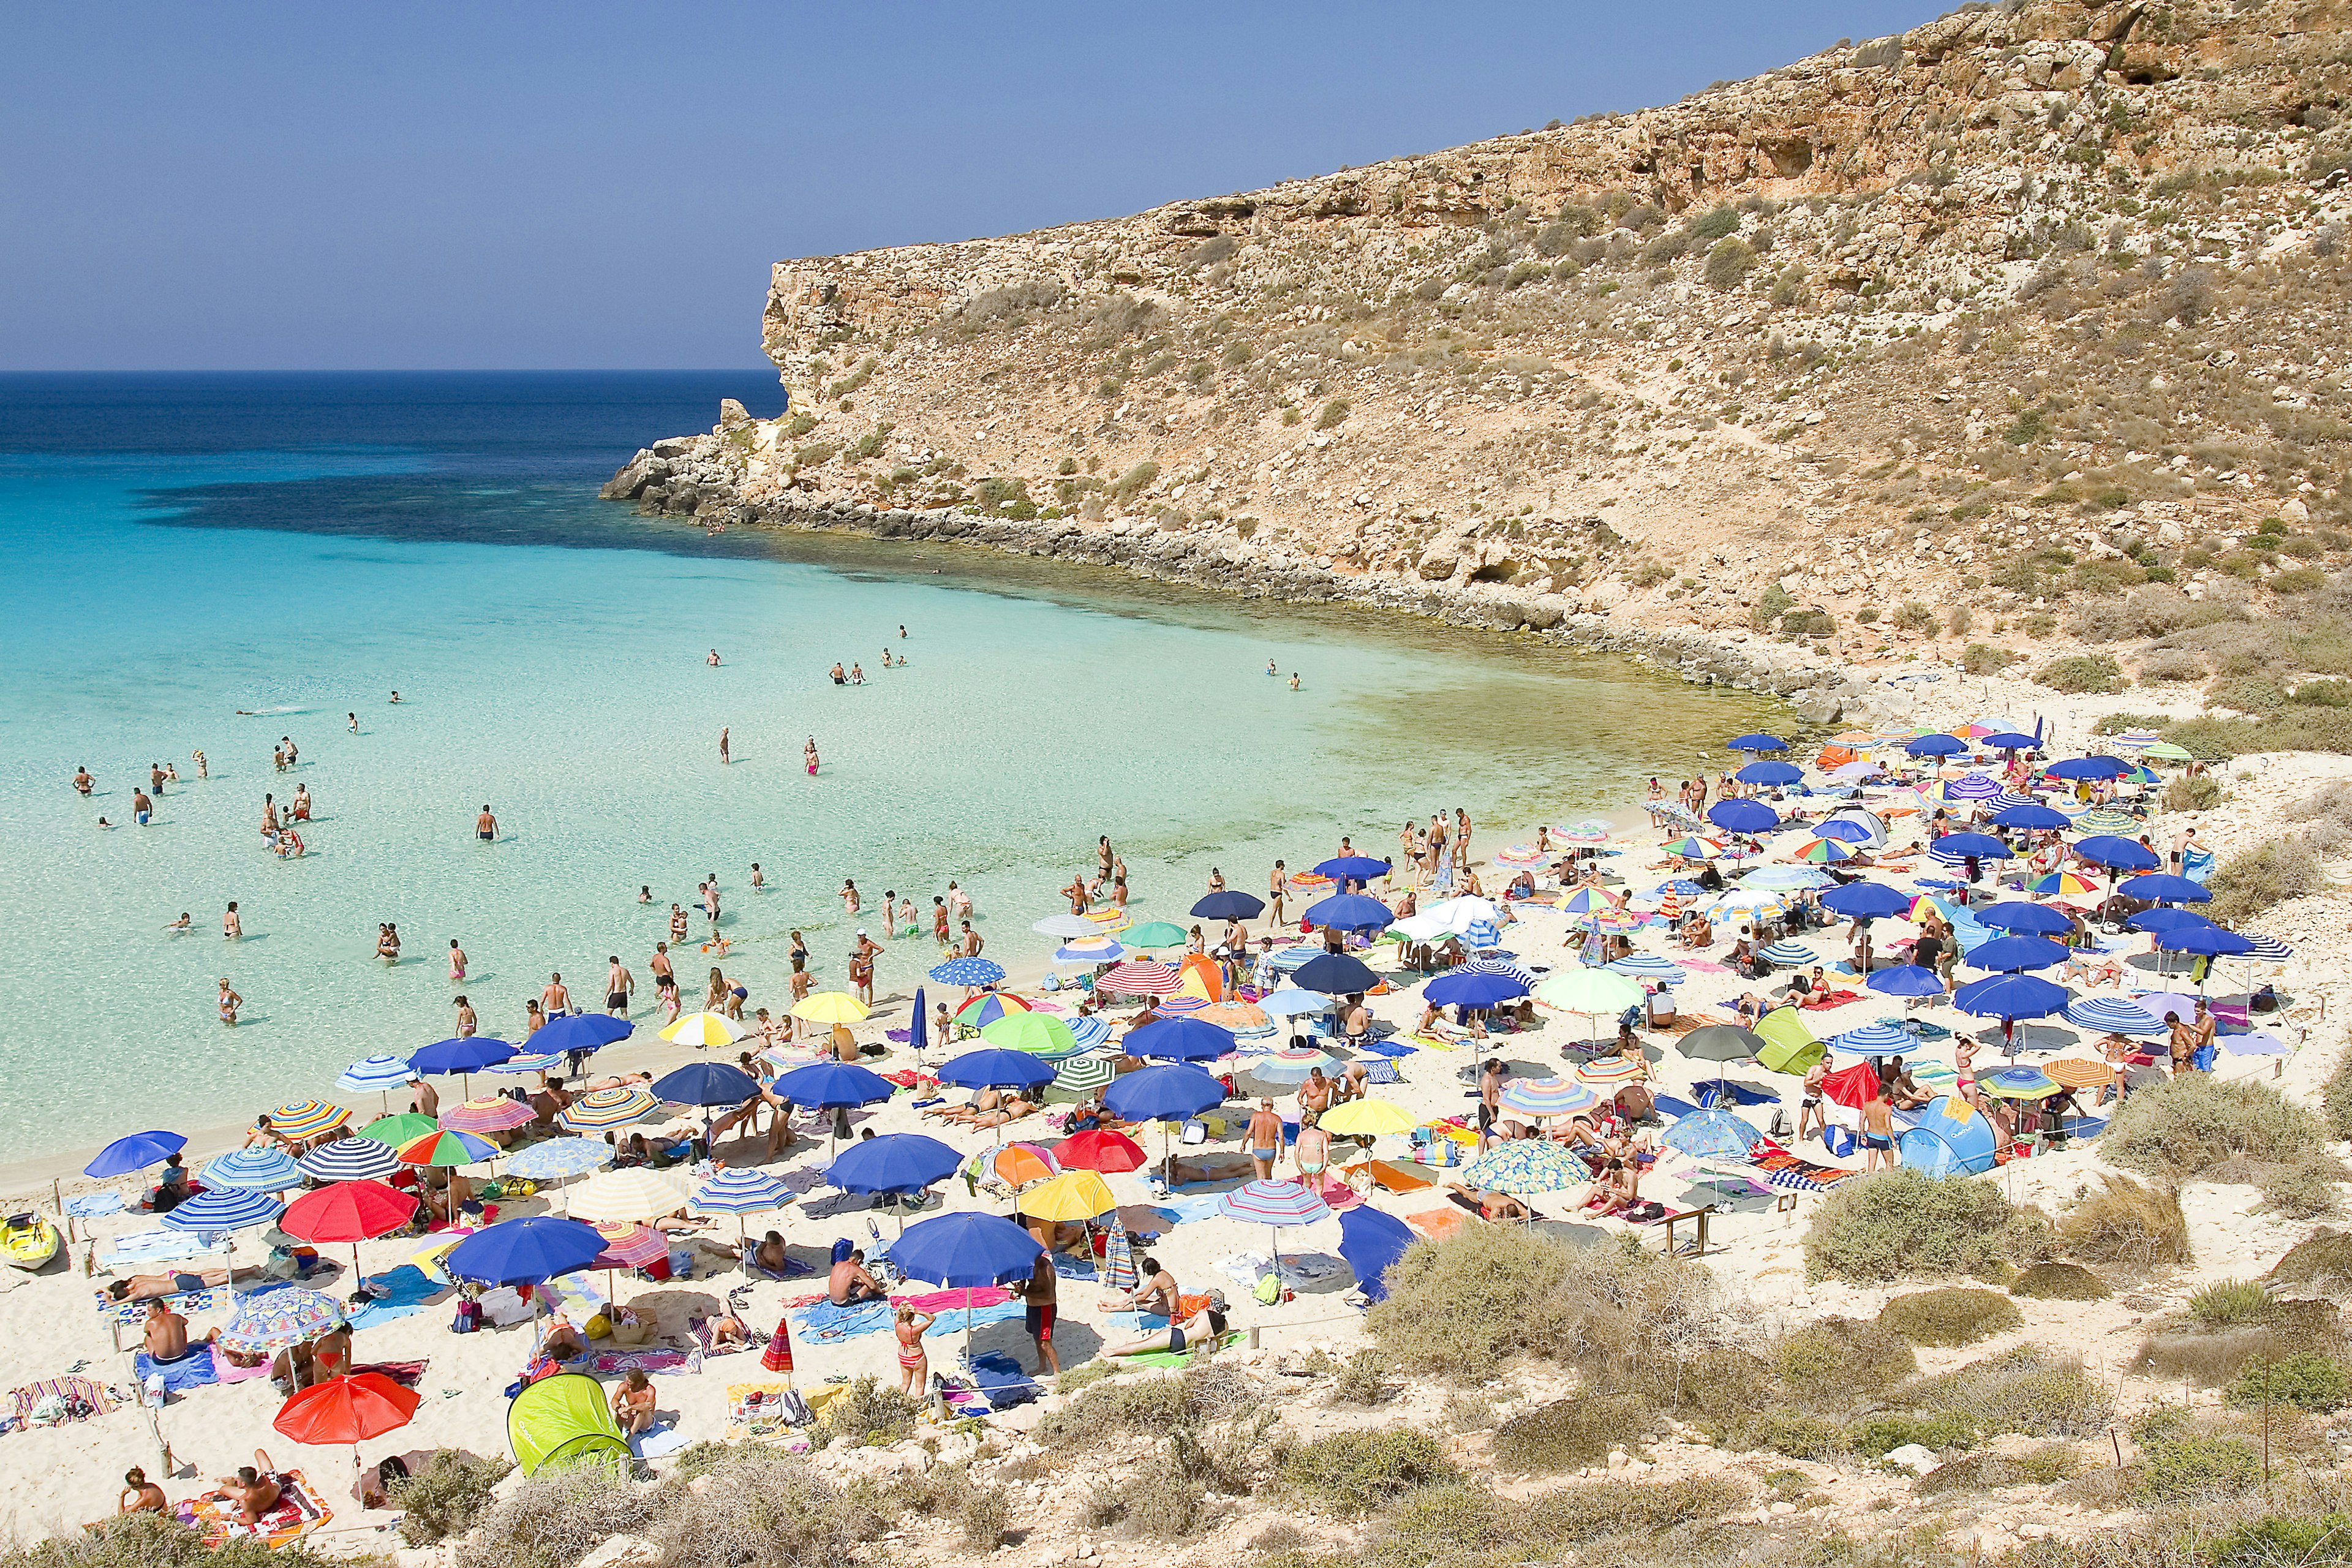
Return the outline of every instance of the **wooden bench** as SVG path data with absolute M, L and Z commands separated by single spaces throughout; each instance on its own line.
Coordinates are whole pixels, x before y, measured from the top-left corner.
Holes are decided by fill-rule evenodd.
M 1717 1205 L 1706 1205 L 1686 1210 L 1667 1214 L 1658 1222 L 1664 1226 L 1665 1250 L 1669 1256 L 1702 1256 L 1707 1250 L 1709 1240 L 1708 1217 L 1717 1211 Z M 1681 1222 L 1692 1222 L 1696 1233 L 1686 1254 L 1675 1245 L 1675 1227 Z

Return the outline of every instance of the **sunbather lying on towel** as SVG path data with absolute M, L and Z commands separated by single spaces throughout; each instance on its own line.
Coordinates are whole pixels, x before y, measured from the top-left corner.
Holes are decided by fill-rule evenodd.
M 1469 1204 L 1489 1220 L 1530 1218 L 1529 1211 L 1515 1198 L 1507 1194 L 1471 1188 L 1459 1182 L 1448 1182 L 1447 1188 L 1458 1200 Z
M 255 1266 L 231 1269 L 222 1268 L 158 1274 L 134 1274 L 109 1283 L 108 1293 L 118 1302 L 136 1301 L 183 1294 L 230 1283 L 233 1279 L 251 1279 L 262 1271 Z
M 1036 1102 L 1024 1099 L 1017 1091 L 984 1089 L 975 1095 L 969 1105 L 929 1112 L 944 1121 L 978 1128 L 1000 1126 L 1036 1110 Z
M 1103 1353 L 1113 1356 L 1125 1356 L 1166 1352 L 1183 1352 L 1190 1345 L 1202 1342 L 1202 1329 L 1206 1328 L 1206 1342 L 1213 1343 L 1225 1332 L 1227 1320 L 1223 1312 L 1213 1309 L 1207 1310 L 1174 1322 L 1167 1328 L 1122 1344 L 1107 1348 Z

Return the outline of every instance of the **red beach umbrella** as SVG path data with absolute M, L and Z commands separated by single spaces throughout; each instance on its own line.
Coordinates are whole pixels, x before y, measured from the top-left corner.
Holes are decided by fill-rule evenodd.
M 272 1422 L 275 1429 L 298 1443 L 313 1446 L 351 1445 L 356 1474 L 359 1468 L 358 1444 L 407 1425 L 420 1403 L 420 1395 L 380 1373 L 363 1373 L 335 1377 L 304 1389 L 289 1398 Z
M 1106 1174 L 1137 1171 L 1147 1163 L 1147 1154 L 1135 1141 L 1117 1131 L 1095 1129 L 1070 1136 L 1053 1146 L 1052 1152 L 1064 1169 L 1086 1169 Z
M 357 1242 L 388 1236 L 407 1225 L 416 1213 L 416 1197 L 377 1180 L 359 1180 L 334 1184 L 298 1197 L 281 1215 L 278 1226 L 288 1235 L 316 1244 L 341 1242 L 354 1245 L 354 1279 L 358 1270 Z

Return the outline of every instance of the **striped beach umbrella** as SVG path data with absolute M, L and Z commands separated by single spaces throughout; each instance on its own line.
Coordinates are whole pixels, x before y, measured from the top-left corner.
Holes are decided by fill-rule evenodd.
M 1003 993 L 991 993 L 971 999 L 957 1011 L 950 1019 L 953 1024 L 975 1031 L 1003 1017 L 1032 1011 L 1031 1004 L 1017 996 Z
M 1855 849 L 1836 837 L 1822 837 L 1811 839 L 1800 845 L 1792 851 L 1792 859 L 1811 864 L 1834 864 L 1854 858 Z
M 1918 1047 L 1918 1040 L 1904 1028 L 1879 1021 L 1832 1036 L 1827 1043 L 1834 1049 L 1853 1055 L 1872 1056 L 1900 1055 Z
M 659 1038 L 671 1043 L 700 1047 L 731 1045 L 740 1035 L 740 1028 L 722 1016 L 706 1010 L 683 1016 L 658 1032 Z
M 1271 1052 L 1248 1059 L 1244 1069 L 1248 1076 L 1273 1084 L 1304 1083 L 1318 1067 L 1328 1072 L 1337 1066 L 1337 1059 L 1320 1049 L 1308 1047 Z
M 1550 837 L 1576 843 L 1595 844 L 1606 841 L 1614 831 L 1608 823 L 1597 818 L 1584 818 L 1550 830 Z
M 697 1186 L 688 1205 L 696 1213 L 749 1214 L 771 1211 L 791 1203 L 793 1194 L 780 1180 L 763 1172 L 748 1169 L 723 1169 Z
M 1053 1087 L 1078 1095 L 1087 1095 L 1110 1083 L 1118 1075 L 1115 1064 L 1108 1058 L 1091 1055 L 1077 1055 L 1059 1062 Z
M 1110 1037 L 1110 1026 L 1106 1020 L 1096 1015 L 1085 1015 L 1067 1020 L 1074 1044 L 1079 1050 L 1089 1050 L 1107 1043 Z
M 199 1178 L 206 1188 L 230 1188 L 266 1193 L 278 1192 L 303 1185 L 304 1173 L 294 1159 L 281 1149 L 268 1145 L 238 1150 L 207 1163 L 199 1172 Z
M 1066 943 L 1056 949 L 1053 955 L 1055 962 L 1098 964 L 1117 963 L 1125 957 L 1126 950 L 1122 943 L 1107 936 L 1097 936 L 1079 939 Z
M 1683 984 L 1686 978 L 1686 972 L 1664 955 L 1645 952 L 1637 952 L 1627 957 L 1611 962 L 1605 967 L 1617 973 L 1656 981 L 1670 986 Z
M 224 1233 L 269 1224 L 277 1218 L 284 1205 L 264 1192 L 227 1187 L 208 1187 L 173 1208 L 163 1219 L 164 1227 L 198 1234 Z
M 1720 895 L 1708 906 L 1709 915 L 1769 919 L 1776 918 L 1786 911 L 1786 900 L 1778 890 L 1741 887 L 1730 889 Z
M 1769 944 L 1758 951 L 1759 954 L 1767 962 L 1779 966 L 1797 966 L 1819 962 L 1817 952 L 1803 943 L 1790 940 L 1781 940 Z
M 672 1214 L 688 1206 L 692 1195 L 682 1181 L 647 1167 L 606 1171 L 591 1177 L 572 1193 L 568 1210 L 573 1218 L 592 1222 L 638 1223 Z
M 285 1137 L 298 1140 L 310 1138 L 342 1125 L 349 1121 L 350 1112 L 342 1107 L 316 1100 L 306 1100 L 277 1105 L 266 1113 L 271 1129 Z
M 506 1131 L 525 1125 L 536 1120 L 536 1112 L 526 1103 L 501 1095 L 468 1100 L 442 1112 L 438 1124 L 445 1131 L 484 1134 Z
M 631 1085 L 592 1090 L 579 1096 L 571 1105 L 558 1113 L 557 1120 L 566 1128 L 578 1132 L 600 1131 L 636 1122 L 658 1109 L 660 1102 L 643 1087 Z
M 518 1054 L 503 1063 L 495 1064 L 485 1070 L 491 1073 L 516 1076 L 550 1072 L 563 1064 L 565 1058 L 562 1053 Z
M 2042 1064 L 2042 1070 L 2053 1081 L 2067 1089 L 2082 1089 L 2104 1087 L 2112 1081 L 2114 1070 L 2105 1061 L 2075 1057 L 2061 1057 Z
M 1978 1086 L 1982 1092 L 1997 1098 L 2020 1100 L 2039 1099 L 2058 1092 L 2060 1085 L 2038 1067 L 2028 1066 L 2006 1068 L 1979 1076 Z
M 1175 994 L 1181 981 L 1181 971 L 1173 964 L 1150 961 L 1135 961 L 1118 963 L 1096 981 L 1096 991 L 1116 994 L 1163 996 Z
M 2139 826 L 2138 819 L 2127 812 L 2110 806 L 2099 806 L 2080 815 L 2073 820 L 2074 832 L 2090 835 L 2130 833 Z
M 1645 1072 L 1643 1065 L 1622 1056 L 1597 1058 L 1578 1068 L 1575 1076 L 1580 1082 L 1598 1089 L 1612 1093 L 1623 1084 L 1640 1080 Z
M 358 1092 L 375 1091 L 383 1092 L 415 1082 L 418 1078 L 404 1058 L 386 1055 L 369 1056 L 349 1065 L 337 1079 L 336 1087 L 346 1091 Z
M 1989 807 L 1996 812 L 2027 806 L 2035 806 L 2043 804 L 2036 797 L 2003 788 L 1987 803 Z
M 605 1244 L 602 1250 L 588 1267 L 608 1270 L 641 1268 L 668 1258 L 668 1244 L 663 1234 L 644 1224 L 625 1223 L 596 1223 L 593 1226 Z
M 1496 864 L 1514 869 L 1528 868 L 1542 866 L 1548 862 L 1549 856 L 1522 842 L 1496 852 L 1493 858 Z
M 346 1321 L 342 1309 L 333 1299 L 319 1292 L 291 1288 L 282 1288 L 245 1299 L 230 1323 L 221 1330 L 216 1342 L 230 1351 L 242 1353 L 270 1353 L 314 1340 Z
M 2059 871 L 2045 874 L 2031 880 L 2027 885 L 2027 890 L 2038 896 L 2083 896 L 2095 893 L 2100 889 L 2096 882 L 2075 872 Z
M 1598 911 L 1612 910 L 1616 907 L 1609 894 L 1599 888 L 1580 888 L 1568 892 L 1558 900 L 1557 907 L 1571 915 L 1585 915 Z
M 1514 1140 L 1499 1144 L 1483 1153 L 1464 1171 L 1461 1180 L 1470 1187 L 1517 1195 L 1528 1195 L 1556 1191 L 1590 1182 L 1591 1171 L 1580 1159 L 1549 1140 Z
M 1221 1216 L 1276 1227 L 1286 1227 L 1313 1223 L 1328 1216 L 1331 1211 L 1319 1194 L 1297 1181 L 1258 1180 L 1221 1194 L 1217 1207 Z
M 414 1139 L 394 1150 L 404 1164 L 449 1168 L 481 1163 L 496 1157 L 499 1152 L 497 1147 L 479 1138 L 464 1132 L 436 1131 Z
M 1629 934 L 1639 930 L 1647 923 L 1646 918 L 1636 912 L 1612 908 L 1572 918 L 1570 923 L 1577 929 L 1602 934 Z
M 322 1144 L 299 1157 L 296 1162 L 305 1175 L 323 1184 L 378 1179 L 394 1173 L 400 1163 L 391 1146 L 371 1139 L 343 1138 Z
M 1998 781 L 1981 773 L 1972 772 L 1942 784 L 1942 793 L 1948 801 L 1980 801 L 1991 799 L 2000 795 L 2001 787 Z
M 2120 995 L 2089 995 L 2073 1002 L 2064 1009 L 2064 1016 L 2080 1026 L 2128 1036 L 2162 1036 L 2168 1030 L 2159 1018 L 2138 1002 Z
M 1569 1079 L 1551 1078 L 1538 1079 L 1514 1079 L 1506 1085 L 1499 1099 L 1505 1108 L 1538 1118 L 1570 1115 L 1596 1106 L 1599 1099 L 1587 1086 Z
M 1531 988 L 1538 983 L 1538 977 L 1533 971 L 1505 958 L 1473 959 L 1444 972 L 1451 975 L 1490 974 L 1517 982 Z
M 507 1158 L 505 1168 L 508 1173 L 533 1181 L 560 1181 L 602 1168 L 614 1159 L 614 1149 L 599 1139 L 582 1137 L 560 1137 L 535 1143 Z
M 975 956 L 961 956 L 937 965 L 928 971 L 928 978 L 938 984 L 977 988 L 998 984 L 1005 978 L 1005 970 L 996 962 Z
M 1717 858 L 1722 852 L 1719 846 L 1708 840 L 1694 836 L 1687 836 L 1663 845 L 1664 852 L 1669 856 L 1688 860 L 1699 860 Z
M 2252 933 L 2241 933 L 2245 935 L 2250 945 L 2247 952 L 2240 956 L 2261 962 L 2282 963 L 2293 957 L 2294 950 L 2279 939 Z

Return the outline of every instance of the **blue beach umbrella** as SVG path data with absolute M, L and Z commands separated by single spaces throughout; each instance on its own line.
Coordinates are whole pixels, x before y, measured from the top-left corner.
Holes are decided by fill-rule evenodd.
M 2062 944 L 2039 935 L 2007 935 L 1985 942 L 1964 953 L 1961 961 L 1970 966 L 1990 971 L 2013 973 L 2053 966 L 2066 962 L 2070 951 Z
M 602 1013 L 583 1013 L 556 1017 L 530 1034 L 520 1048 L 533 1055 L 564 1055 L 575 1051 L 591 1052 L 630 1037 L 636 1026 L 625 1018 Z
M 1770 760 L 1760 760 L 1746 763 L 1735 772 L 1734 778 L 1744 784 L 1769 786 L 1799 783 L 1802 777 L 1802 768 L 1786 762 Z
M 1756 834 L 1771 831 L 1779 826 L 1779 816 L 1768 805 L 1753 800 L 1736 798 L 1717 801 L 1707 807 L 1706 815 L 1708 820 L 1727 832 Z
M 761 1087 L 758 1080 L 732 1063 L 692 1062 L 662 1077 L 648 1087 L 656 1098 L 667 1103 L 705 1107 L 737 1106 L 760 1095 Z
M 259 1191 L 224 1187 L 209 1188 L 188 1198 L 163 1215 L 163 1224 L 168 1228 L 199 1234 L 225 1233 L 272 1223 L 285 1207 L 278 1199 Z
M 2120 882 L 2116 890 L 2123 896 L 2167 904 L 2207 902 L 2212 898 L 2211 892 L 2203 886 L 2184 877 L 2155 873 L 2133 876 Z
M 2153 943 L 2161 950 L 2209 956 L 2238 956 L 2251 953 L 2253 945 L 2249 939 L 2221 927 L 2209 924 L 2201 927 L 2186 927 L 2156 932 Z
M 2030 974 L 1998 973 L 1961 985 L 1953 996 L 1952 1005 L 1962 1013 L 2007 1020 L 2044 1016 L 2063 1011 L 2070 999 L 2063 987 Z
M 1394 921 L 1393 911 L 1381 900 L 1361 895 L 1341 894 L 1324 899 L 1307 907 L 1302 913 L 1303 923 L 1318 928 L 1334 928 L 1346 931 L 1382 931 Z
M 914 996 L 908 1033 L 909 1048 L 919 1055 L 928 1048 L 929 1025 L 924 988 L 918 984 Z
M 497 1222 L 461 1241 L 444 1259 L 444 1270 L 451 1277 L 487 1285 L 540 1284 L 558 1276 L 589 1267 L 604 1249 L 605 1238 L 592 1226 L 572 1219 L 551 1216 L 533 1216 Z
M 1763 1134 L 1743 1120 L 1726 1110 L 1710 1109 L 1685 1114 L 1664 1131 L 1660 1140 L 1665 1146 L 1696 1159 L 1744 1160 Z
M 1734 738 L 1727 743 L 1727 750 L 1751 752 L 1766 752 L 1785 751 L 1790 748 L 1785 741 L 1768 733 L 1753 732 Z
M 912 1225 L 890 1246 L 890 1260 L 906 1277 L 950 1289 L 974 1289 L 1028 1278 L 1044 1248 L 1023 1226 L 995 1215 L 964 1211 L 939 1215 Z
M 1208 894 L 1194 903 L 1189 912 L 1193 918 L 1244 921 L 1255 919 L 1265 911 L 1264 901 L 1236 889 L 1225 889 Z
M 2133 914 L 2124 923 L 2135 930 L 2150 932 L 2189 928 L 2213 923 L 2206 917 L 2190 910 L 2169 906 L 2160 906 Z
M 1866 988 L 1882 994 L 1904 998 L 1916 998 L 1942 995 L 1946 987 L 1935 971 L 1917 964 L 1903 964 L 1873 973 L 1865 982 Z
M 2126 871 L 2154 870 L 2159 863 L 2154 853 L 2133 839 L 2113 835 L 2098 835 L 2076 840 L 2070 847 L 2073 852 L 2083 858 L 2110 869 Z
M 1974 911 L 1979 922 L 2014 934 L 2032 935 L 2055 935 L 2072 931 L 2074 922 L 2064 913 L 2044 905 L 2023 901 L 2011 900 L 1988 905 Z
M 1338 1249 L 1357 1278 L 1359 1287 L 1368 1301 L 1377 1303 L 1388 1297 L 1384 1276 L 1419 1236 L 1404 1222 L 1368 1205 L 1360 1205 L 1342 1212 L 1339 1217 L 1340 1239 Z
M 1917 1048 L 1917 1039 L 1903 1028 L 1883 1023 L 1874 1023 L 1832 1036 L 1827 1043 L 1834 1049 L 1849 1054 L 1871 1057 L 1901 1055 Z
M 1980 742 L 1986 749 L 2005 751 L 2035 749 L 2040 743 L 2035 736 L 2014 731 L 2005 731 L 1983 737 Z
M 2070 819 L 2053 808 L 2036 803 L 2027 803 L 2005 807 L 1996 812 L 1990 819 L 1995 826 L 2020 830 L 2063 830 L 2070 826 Z
M 860 1193 L 913 1192 L 947 1178 L 962 1166 L 964 1156 L 940 1140 L 919 1133 L 894 1133 L 854 1142 L 831 1162 L 825 1170 L 825 1182 L 840 1190 Z
M 1823 891 L 1819 901 L 1822 907 L 1843 916 L 1860 919 L 1892 918 L 1907 915 L 1914 904 L 1914 898 L 1885 885 L 1869 882 L 1858 882 Z
M 1974 858 L 1981 859 L 2009 858 L 2012 852 L 2000 839 L 1989 835 L 1969 832 L 1958 832 L 1945 835 L 1931 841 L 1930 847 L 1940 856 L 1948 858 Z
M 771 1087 L 776 1097 L 798 1107 L 822 1109 L 864 1105 L 887 1101 L 897 1087 L 870 1069 L 854 1064 L 819 1062 L 793 1069 L 779 1077 Z
M 927 972 L 929 980 L 943 984 L 977 988 L 1001 984 L 1007 973 L 1001 964 L 984 958 L 966 956 L 953 959 L 935 966 Z
M 1332 997 L 1286 985 L 1261 998 L 1256 1005 L 1272 1017 L 1292 1017 L 1319 1015 L 1330 1011 L 1334 1005 Z
M 2131 765 L 2111 756 L 2094 755 L 2058 761 L 2049 764 L 2042 770 L 2046 776 L 2072 781 L 2084 780 L 2111 780 L 2122 778 L 2132 771 Z
M 1968 751 L 1967 743 L 1952 734 L 1939 732 L 1916 737 L 1908 742 L 1904 748 L 1907 755 L 1916 758 L 1950 756 Z
M 1360 960 L 1349 955 L 1324 953 L 1301 965 L 1292 975 L 1292 984 L 1302 989 L 1334 995 L 1368 992 L 1380 983 L 1379 975 Z
M 1315 873 L 1330 878 L 1337 883 L 1349 880 L 1365 881 L 1388 874 L 1391 868 L 1387 862 L 1367 857 L 1351 855 L 1334 858 L 1311 868 Z
M 417 1076 L 437 1076 L 471 1073 L 506 1060 L 517 1054 L 516 1047 L 504 1041 L 483 1037 L 451 1037 L 425 1047 L 412 1055 L 407 1065 Z
M 1225 1098 L 1223 1084 L 1202 1070 L 1189 1065 L 1173 1064 L 1143 1068 L 1119 1077 L 1104 1090 L 1104 1105 L 1117 1115 L 1130 1121 L 1175 1121 L 1189 1118 L 1223 1103 Z
M 1997 781 L 1980 773 L 1972 772 L 1943 784 L 1943 795 L 1949 801 L 1979 801 L 1991 799 L 2000 795 L 2000 786 Z
M 1529 988 L 1525 983 L 1501 974 L 1446 973 L 1430 980 L 1423 989 L 1425 1000 L 1440 1005 L 1458 1005 L 1485 1009 L 1528 994 Z
M 1604 966 L 1618 973 L 1657 981 L 1668 985 L 1680 984 L 1687 979 L 1686 972 L 1664 955 L 1647 952 L 1637 952 L 1612 962 Z M 1768 958 L 1768 962 L 1803 962 L 1802 960 L 1788 961 Z
M 400 1163 L 393 1147 L 379 1141 L 346 1136 L 320 1145 L 296 1158 L 296 1163 L 311 1180 L 327 1184 L 343 1182 L 381 1179 L 397 1173 Z
M 2250 944 L 2246 952 L 2242 956 L 2263 962 L 2284 963 L 2294 956 L 2294 950 L 2280 939 L 2252 933 L 2244 933 Z
M 85 1168 L 85 1175 L 101 1178 L 140 1172 L 162 1163 L 185 1147 L 186 1136 L 161 1130 L 138 1132 L 117 1140 L 105 1146 Z
M 1109 1024 L 1097 1016 L 1087 1015 L 1073 1018 L 1068 1024 L 1074 1046 L 1080 1051 L 1089 1050 L 1108 1041 L 1110 1031 Z
M 1124 1051 L 1138 1058 L 1188 1062 L 1217 1059 L 1238 1049 L 1236 1038 L 1230 1030 L 1200 1019 L 1181 1016 L 1163 1016 L 1129 1032 L 1121 1042 Z
M 510 1174 L 533 1181 L 559 1181 L 603 1168 L 614 1158 L 614 1149 L 599 1139 L 584 1137 L 559 1137 L 530 1145 L 507 1158 L 504 1168 Z
M 236 1188 L 264 1193 L 275 1193 L 303 1185 L 304 1173 L 292 1157 L 273 1144 L 239 1150 L 210 1161 L 200 1170 L 199 1178 L 207 1188 Z
M 2168 1033 L 2167 1025 L 2140 1003 L 2120 996 L 2089 996 L 2068 1005 L 2064 1014 L 2068 1020 L 2084 1027 L 2129 1036 L 2159 1036 Z
M 1036 1088 L 1054 1079 L 1055 1068 L 1034 1055 L 1019 1051 L 988 1047 L 963 1053 L 940 1067 L 936 1077 L 943 1084 L 971 1089 Z
M 1815 829 L 1817 837 L 1851 845 L 1869 844 L 1875 836 L 1869 826 L 1850 818 L 1832 816 L 1820 821 Z

